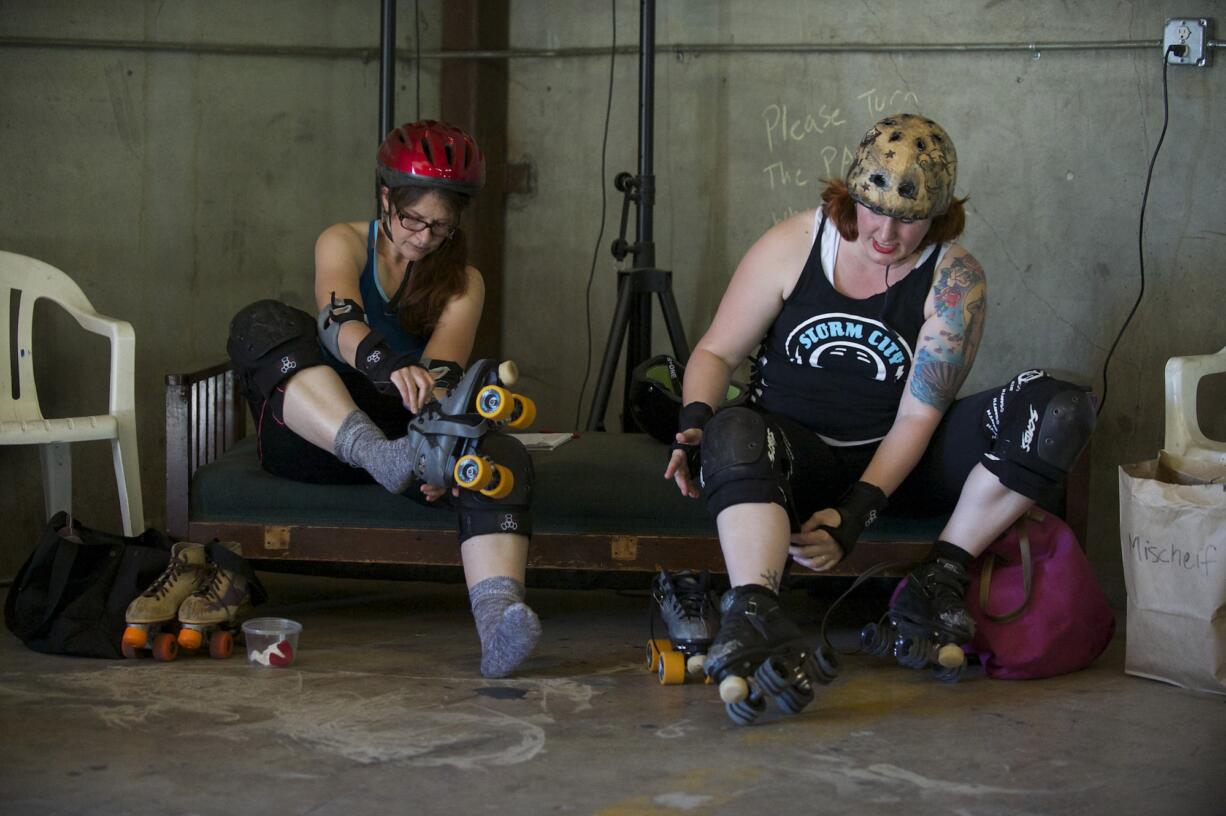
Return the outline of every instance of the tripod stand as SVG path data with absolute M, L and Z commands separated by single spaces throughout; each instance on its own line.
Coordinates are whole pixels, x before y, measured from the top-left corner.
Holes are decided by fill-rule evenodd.
M 640 0 L 639 161 L 638 174 L 618 173 L 613 185 L 624 194 L 619 237 L 612 243 L 611 252 L 616 260 L 622 261 L 628 253 L 633 256 L 633 268 L 619 271 L 618 298 L 587 423 L 587 430 L 602 431 L 617 362 L 628 332 L 629 342 L 626 352 L 623 394 L 622 430 L 633 430 L 628 404 L 631 371 L 650 355 L 652 320 L 651 300 L 653 292 L 658 297 L 675 355 L 683 363 L 688 362 L 689 350 L 671 286 L 672 272 L 655 268 L 655 244 L 653 238 L 653 220 L 655 181 L 653 173 L 655 0 Z M 636 208 L 636 241 L 631 245 L 626 239 L 629 205 L 633 200 Z

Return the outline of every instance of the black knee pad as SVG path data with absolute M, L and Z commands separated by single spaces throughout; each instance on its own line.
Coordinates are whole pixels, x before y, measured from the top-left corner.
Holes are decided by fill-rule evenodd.
M 995 399 L 987 412 L 985 426 L 995 437 L 995 445 L 982 461 L 988 470 L 998 476 L 1006 487 L 1036 499 L 1059 482 L 1075 463 L 1088 442 L 1096 423 L 1096 413 L 1089 394 L 1083 387 L 1054 378 L 1041 371 L 1034 370 L 1022 373 L 1007 385 Z
M 302 311 L 275 300 L 256 301 L 240 310 L 231 321 L 227 350 L 236 371 L 246 384 L 267 398 L 286 377 L 302 369 L 326 363 L 319 345 L 315 318 Z
M 461 490 L 456 502 L 458 513 L 458 532 L 461 543 L 475 536 L 494 533 L 513 533 L 528 536 L 532 533 L 531 501 L 534 477 L 533 461 L 521 442 L 503 433 L 489 433 L 479 442 L 477 454 L 490 457 L 495 463 L 509 469 L 514 479 L 514 486 L 508 495 L 500 499 L 494 499 L 471 490 Z
M 737 504 L 774 502 L 786 508 L 790 508 L 788 480 L 791 468 L 791 455 L 786 436 L 757 411 L 742 406 L 720 410 L 703 428 L 699 479 L 713 517 L 727 507 Z

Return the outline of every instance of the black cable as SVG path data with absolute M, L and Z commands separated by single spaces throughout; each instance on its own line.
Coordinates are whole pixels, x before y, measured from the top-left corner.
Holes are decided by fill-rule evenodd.
M 415 65 L 416 87 L 416 112 L 415 119 L 420 121 L 421 117 L 421 38 L 420 21 L 419 0 L 415 0 L 414 6 L 415 28 Z
M 591 293 L 598 254 L 603 241 L 607 208 L 606 158 L 614 80 L 614 72 L 616 53 L 616 0 L 611 0 L 612 40 L 610 48 L 609 81 L 602 145 L 600 174 L 601 184 L 601 205 L 600 228 L 593 250 L 592 260 L 585 292 L 586 346 L 585 371 L 577 401 L 575 416 L 575 428 L 579 429 L 583 398 L 590 376 L 592 351 Z
M 1101 415 L 1107 401 L 1108 387 L 1108 369 L 1111 358 L 1126 329 L 1134 316 L 1142 300 L 1145 289 L 1145 274 L 1143 240 L 1145 215 L 1154 166 L 1165 137 L 1169 121 L 1169 107 L 1167 74 L 1169 65 L 1168 56 L 1181 46 L 1171 45 L 1164 51 L 1162 78 L 1164 113 L 1162 129 L 1148 168 L 1140 211 L 1140 218 L 1138 230 L 1138 254 L 1140 274 L 1140 289 L 1135 302 L 1111 346 L 1104 362 L 1102 375 L 1103 381 L 1102 395 L 1095 416 Z

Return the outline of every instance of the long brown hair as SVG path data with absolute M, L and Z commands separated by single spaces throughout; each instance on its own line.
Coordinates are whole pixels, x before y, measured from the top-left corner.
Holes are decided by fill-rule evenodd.
M 402 328 L 410 334 L 425 335 L 432 332 L 448 302 L 454 297 L 463 294 L 467 288 L 467 254 L 466 235 L 458 226 L 453 234 L 424 258 L 414 263 L 406 274 L 411 276 L 405 285 L 405 291 L 397 306 L 397 317 Z M 392 213 L 399 212 L 432 191 L 440 197 L 452 215 L 457 221 L 472 197 L 444 189 L 411 185 L 389 189 L 388 198 Z
M 859 237 L 855 209 L 855 201 L 851 196 L 846 184 L 843 180 L 828 180 L 821 196 L 828 216 L 845 240 L 854 241 Z M 967 198 L 960 199 L 954 198 L 945 213 L 932 219 L 929 229 L 919 244 L 919 248 L 954 241 L 962 232 L 965 225 L 965 210 L 963 205 Z

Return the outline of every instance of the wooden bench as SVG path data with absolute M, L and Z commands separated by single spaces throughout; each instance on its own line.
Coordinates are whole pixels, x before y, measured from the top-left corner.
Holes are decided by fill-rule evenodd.
M 353 565 L 459 566 L 454 510 L 432 507 L 390 494 L 377 485 L 341 486 L 300 483 L 273 476 L 260 468 L 253 439 L 245 436 L 247 408 L 227 364 L 166 378 L 167 527 L 173 537 L 199 541 L 218 539 L 241 542 L 243 555 L 265 569 Z M 553 451 L 532 451 L 536 475 L 534 506 L 535 529 L 529 552 L 530 569 L 629 572 L 692 568 L 725 572 L 715 528 L 702 500 L 685 499 L 662 476 L 667 448 L 643 434 L 584 433 Z M 827 575 L 855 575 L 879 561 L 913 561 L 924 556 L 946 519 L 886 517 L 869 529 L 851 556 Z M 1065 517 L 1083 542 L 1088 488 L 1088 453 L 1072 474 L 1062 507 L 1049 508 Z

